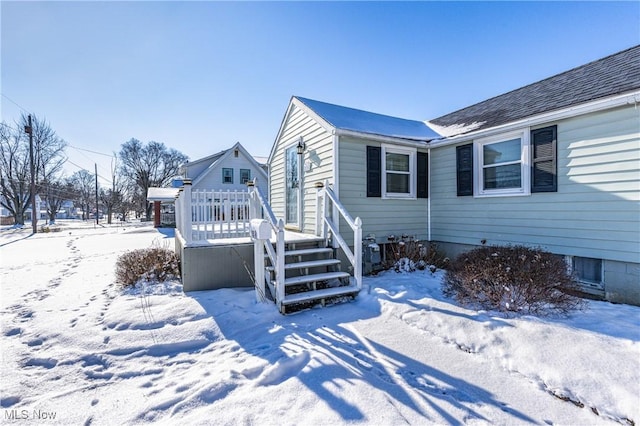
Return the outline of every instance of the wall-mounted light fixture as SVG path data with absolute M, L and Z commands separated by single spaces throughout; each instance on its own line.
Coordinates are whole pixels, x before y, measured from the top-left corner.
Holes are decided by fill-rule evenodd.
M 300 137 L 298 141 L 297 148 L 297 154 L 301 155 L 303 154 L 306 147 L 302 137 Z

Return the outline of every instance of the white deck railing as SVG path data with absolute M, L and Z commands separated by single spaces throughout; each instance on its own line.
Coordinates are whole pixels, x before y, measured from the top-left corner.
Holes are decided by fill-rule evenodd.
M 191 180 L 185 179 L 176 199 L 176 227 L 187 244 L 225 238 L 249 237 L 249 191 L 229 191 L 191 190 Z

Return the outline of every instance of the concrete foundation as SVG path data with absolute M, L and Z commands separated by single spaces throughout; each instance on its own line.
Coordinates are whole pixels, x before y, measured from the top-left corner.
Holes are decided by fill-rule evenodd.
M 245 243 L 221 244 L 202 246 L 184 247 L 180 239 L 176 237 L 176 253 L 180 257 L 183 288 L 184 292 L 241 287 L 253 287 L 254 264 L 253 243 L 249 242 Z

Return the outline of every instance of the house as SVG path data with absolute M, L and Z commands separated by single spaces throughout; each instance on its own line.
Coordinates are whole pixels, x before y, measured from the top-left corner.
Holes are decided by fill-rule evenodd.
M 451 256 L 479 245 L 521 244 L 540 247 L 565 258 L 582 283 L 584 291 L 611 301 L 640 305 L 640 61 L 640 45 L 426 122 L 406 120 L 293 96 L 290 101 L 269 157 L 269 199 L 275 216 L 282 217 L 287 228 L 311 234 L 316 226 L 316 189 L 327 181 L 346 210 L 362 219 L 362 232 L 382 244 L 393 235 L 404 234 L 434 242 Z
M 389 235 L 409 233 L 423 239 L 428 239 L 428 219 L 426 215 L 428 208 L 428 142 L 441 137 L 423 122 L 387 116 L 294 96 L 290 102 L 269 157 L 269 196 L 271 207 L 276 215 L 283 218 L 287 228 L 309 233 L 313 232 L 315 225 L 316 184 L 328 181 L 344 206 L 354 216 L 359 216 L 365 225 L 364 232 L 386 240 Z
M 230 148 L 209 156 L 184 164 L 179 171 L 184 178 L 191 179 L 193 190 L 203 189 L 219 191 L 246 191 L 248 182 L 256 178 L 260 188 L 266 194 L 268 182 L 266 165 L 260 163 L 246 151 L 246 149 L 238 142 Z
M 229 194 L 226 198 L 235 198 L 235 193 L 240 192 L 247 193 L 247 183 L 257 178 L 257 183 L 261 190 L 266 194 L 268 182 L 266 165 L 257 161 L 255 157 L 251 156 L 239 142 L 230 148 L 217 153 L 185 164 L 180 167 L 180 177 L 175 179 L 171 188 L 149 188 L 147 195 L 147 200 L 154 203 L 154 223 L 155 227 L 168 225 L 172 227 L 175 223 L 175 216 L 173 216 L 173 205 L 183 181 L 188 179 L 191 184 L 191 190 L 196 192 L 201 191 L 220 193 L 224 192 Z M 212 210 L 217 210 L 220 217 L 220 207 L 212 206 Z M 217 202 L 222 203 L 225 202 L 218 195 Z M 211 202 L 216 202 L 212 198 Z

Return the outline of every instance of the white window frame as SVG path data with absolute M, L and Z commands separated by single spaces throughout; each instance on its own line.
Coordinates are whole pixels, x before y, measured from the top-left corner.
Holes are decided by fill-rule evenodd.
M 414 148 L 399 147 L 394 145 L 381 145 L 381 161 L 382 165 L 381 170 L 382 171 L 381 182 L 382 198 L 387 199 L 395 199 L 399 198 L 406 199 L 416 199 L 416 154 L 417 150 Z M 387 174 L 386 163 L 386 153 L 400 154 L 409 156 L 409 172 L 407 173 L 409 177 L 409 193 L 401 193 L 387 192 L 386 183 Z M 402 174 L 402 172 L 392 171 L 388 171 L 391 173 L 397 173 Z
M 474 193 L 476 197 L 524 196 L 531 195 L 530 183 L 531 163 L 529 152 L 530 146 L 530 132 L 528 128 L 515 132 L 507 133 L 480 139 L 474 141 L 474 148 L 475 152 L 474 159 L 474 167 L 475 171 L 474 182 Z M 489 189 L 484 189 L 484 156 L 483 150 L 484 146 L 510 140 L 519 138 L 521 142 L 521 154 L 520 158 L 521 172 L 521 186 L 517 188 Z

